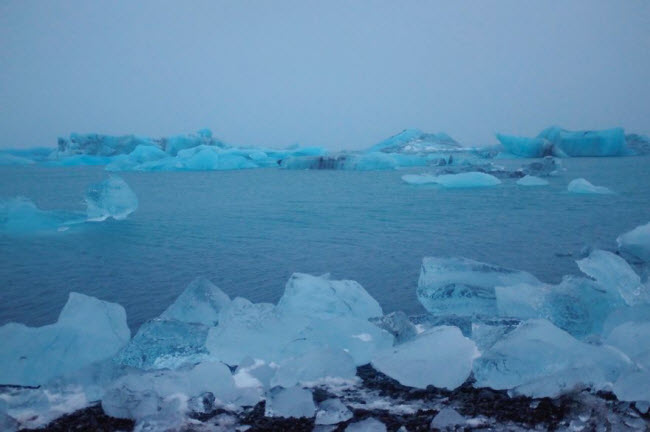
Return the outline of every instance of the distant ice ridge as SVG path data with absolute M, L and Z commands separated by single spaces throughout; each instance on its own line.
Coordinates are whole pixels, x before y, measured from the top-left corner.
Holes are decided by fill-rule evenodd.
M 550 127 L 542 131 L 536 138 L 521 137 L 501 134 L 497 134 L 497 138 L 505 150 L 511 154 L 522 157 L 536 158 L 551 155 L 563 157 L 608 156 L 622 156 L 636 153 L 627 147 L 627 141 L 623 128 L 618 128 L 595 131 L 570 131 L 557 127 Z M 633 137 L 629 136 L 632 142 Z
M 25 235 L 65 231 L 74 226 L 87 222 L 99 222 L 111 218 L 122 221 L 138 208 L 138 201 L 135 194 L 124 180 L 117 176 L 110 176 L 105 181 L 89 186 L 85 197 L 86 207 L 86 213 L 72 211 L 52 210 L 41 210 L 29 199 L 21 197 L 0 201 L 0 233 L 11 235 Z
M 648 374 L 650 363 L 650 282 L 636 273 L 623 257 L 604 250 L 594 250 L 576 263 L 585 276 L 567 276 L 557 285 L 544 283 L 529 273 L 458 257 L 424 257 L 416 294 L 429 314 L 418 318 L 417 324 L 400 312 L 384 315 L 380 304 L 357 282 L 298 273 L 291 276 L 278 303 L 253 303 L 243 298 L 231 298 L 206 278 L 195 279 L 160 316 L 145 323 L 131 339 L 123 308 L 118 305 L 73 293 L 55 324 L 32 329 L 14 322 L 0 327 L 3 342 L 8 348 L 0 351 L 0 384 L 42 386 L 37 389 L 0 389 L 1 412 L 21 427 L 40 425 L 55 416 L 99 400 L 107 414 L 134 419 L 139 430 L 184 429 L 195 418 L 218 409 L 231 413 L 266 400 L 266 416 L 315 418 L 317 425 L 335 425 L 351 419 L 351 407 L 337 399 L 318 400 L 311 390 L 319 386 L 352 388 L 359 385 L 357 366 L 368 364 L 405 386 L 423 389 L 430 385 L 451 390 L 461 386 L 473 374 L 475 387 L 489 387 L 535 398 L 552 397 L 583 389 L 612 391 L 620 400 L 633 401 L 641 407 L 649 405 Z M 442 410 L 434 425 L 464 423 L 464 417 Z M 348 425 L 352 429 L 381 427 L 375 422 L 363 421 Z

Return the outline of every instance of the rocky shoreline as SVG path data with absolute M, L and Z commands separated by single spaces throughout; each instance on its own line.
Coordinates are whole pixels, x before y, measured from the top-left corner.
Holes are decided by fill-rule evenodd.
M 616 430 L 650 430 L 650 412 L 643 413 L 632 403 L 618 401 L 613 394 L 605 392 L 592 393 L 587 391 L 569 393 L 555 399 L 546 398 L 536 399 L 521 396 L 511 397 L 504 391 L 472 387 L 472 377 L 465 384 L 452 391 L 430 386 L 426 389 L 417 389 L 404 386 L 368 365 L 357 368 L 358 382 L 352 385 L 312 387 L 314 400 L 318 404 L 333 397 L 341 400 L 352 412 L 352 418 L 334 425 L 316 425 L 314 418 L 282 418 L 265 416 L 265 400 L 237 412 L 215 407 L 213 397 L 209 394 L 204 395 L 204 408 L 190 413 L 187 422 L 180 430 L 187 431 L 344 431 L 348 425 L 370 418 L 381 421 L 388 431 L 429 431 L 434 417 L 444 409 L 452 409 L 462 416 L 462 421 L 450 422 L 448 430 L 516 431 L 537 430 L 605 431 Z M 81 430 L 106 431 L 133 431 L 135 421 L 106 416 L 99 403 L 86 408 L 58 418 L 42 429 L 26 429 L 22 430 L 69 431 Z M 145 425 L 141 430 L 158 430 L 154 424 Z

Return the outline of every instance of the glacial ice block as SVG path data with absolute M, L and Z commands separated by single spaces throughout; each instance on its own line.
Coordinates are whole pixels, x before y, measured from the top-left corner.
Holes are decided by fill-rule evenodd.
M 22 235 L 38 233 L 56 232 L 69 221 L 74 218 L 78 218 L 78 216 L 68 212 L 56 211 L 48 211 L 39 209 L 31 200 L 23 197 L 18 197 L 6 200 L 0 200 L 0 231 L 12 235 Z
M 284 293 L 277 305 L 277 311 L 282 314 L 291 315 L 304 315 L 313 318 L 325 319 L 334 317 L 349 316 L 362 319 L 381 316 L 383 312 L 378 302 L 372 297 L 367 292 L 358 282 L 350 280 L 331 280 L 328 275 L 319 277 L 300 273 L 294 273 L 286 284 Z
M 445 258 L 425 257 L 422 263 L 420 275 L 416 292 L 419 301 L 429 312 L 435 315 L 451 315 L 466 316 L 479 315 L 496 316 L 497 308 L 495 293 L 495 286 L 505 286 L 523 283 L 539 284 L 538 280 L 529 273 L 513 270 L 460 257 Z
M 516 184 L 523 186 L 544 186 L 549 184 L 550 183 L 546 180 L 535 176 L 527 175 L 516 181 Z
M 266 400 L 265 416 L 271 417 L 300 418 L 310 418 L 314 417 L 316 409 L 311 391 L 298 387 L 285 388 L 274 389 L 270 397 Z
M 650 315 L 645 322 L 626 322 L 618 326 L 611 331 L 605 340 L 606 344 L 616 347 L 624 353 L 641 368 L 646 370 L 650 370 Z
M 296 357 L 292 357 L 285 360 L 280 363 L 275 375 L 271 381 L 271 386 L 281 386 L 287 388 L 298 384 L 307 385 L 313 384 L 331 379 L 338 380 L 353 380 L 356 376 L 356 367 L 351 356 L 343 350 L 326 347 L 314 349 Z
M 338 399 L 327 399 L 319 404 L 316 414 L 315 423 L 317 425 L 334 425 L 348 420 L 353 417 L 353 413 Z
M 560 284 L 556 285 L 544 284 L 519 284 L 496 287 L 496 295 L 499 314 L 506 317 L 523 319 L 536 318 L 543 318 L 548 320 L 558 327 L 578 338 L 583 338 L 593 334 L 599 334 L 607 317 L 615 308 L 624 304 L 618 293 L 605 290 L 598 284 L 587 278 L 572 276 L 565 276 Z
M 607 251 L 599 250 L 593 250 L 588 257 L 576 261 L 581 271 L 594 279 L 603 289 L 611 292 L 615 295 L 619 295 L 623 299 L 627 305 L 632 306 L 638 304 L 645 304 L 650 303 L 650 287 L 642 284 L 640 278 L 625 260 L 619 256 Z
M 371 319 L 370 321 L 377 326 L 391 333 L 395 338 L 395 343 L 402 343 L 415 338 L 418 333 L 418 330 L 405 313 L 401 311 L 396 311 L 377 318 Z
M 590 345 L 577 340 L 567 333 L 543 319 L 527 320 L 495 344 L 485 353 L 474 361 L 473 372 L 476 379 L 475 387 L 489 387 L 499 390 L 510 390 L 511 394 L 535 397 L 555 397 L 572 390 L 589 387 L 595 390 L 604 389 L 632 367 L 627 357 L 611 347 Z
M 447 188 L 464 188 L 487 187 L 494 186 L 502 183 L 500 180 L 492 175 L 481 172 L 472 171 L 455 174 L 445 174 L 434 176 L 429 174 L 413 175 L 406 175 L 402 176 L 402 180 L 410 184 L 427 184 L 434 183 Z
M 429 385 L 446 388 L 451 390 L 463 384 L 470 374 L 472 369 L 472 363 L 478 352 L 473 341 L 463 336 L 458 327 L 442 326 L 433 328 L 419 335 L 414 339 L 379 352 L 372 358 L 372 364 L 374 368 L 407 386 L 419 388 L 425 388 Z
M 650 381 L 650 369 L 633 371 L 626 374 L 616 381 L 613 387 L 613 391 L 619 400 L 650 403 Z
M 619 250 L 632 255 L 640 259 L 645 262 L 650 262 L 650 222 L 648 223 L 637 227 L 632 230 L 621 235 L 617 238 L 617 242 Z
M 87 206 L 87 216 L 89 221 L 103 221 L 110 217 L 118 220 L 122 220 L 137 209 L 138 204 L 138 200 L 135 194 L 125 181 L 121 178 L 117 176 L 112 175 L 104 181 L 90 186 L 87 191 L 85 198 Z
M 438 133 L 425 133 L 418 129 L 406 129 L 399 133 L 384 140 L 370 148 L 368 152 L 402 153 L 409 154 L 437 152 L 453 150 L 457 150 L 461 148 L 460 144 L 447 134 L 442 132 Z
M 198 277 L 192 281 L 173 303 L 159 317 L 168 320 L 172 319 L 187 323 L 196 323 L 208 326 L 214 326 L 218 324 L 220 313 L 230 305 L 231 298 L 207 279 L 203 277 Z
M 499 133 L 495 135 L 505 149 L 508 152 L 517 156 L 532 158 L 540 158 L 551 154 L 552 144 L 547 139 L 541 138 L 531 138 L 500 134 Z
M 568 186 L 567 190 L 572 193 L 583 194 L 612 194 L 612 191 L 606 187 L 602 186 L 596 186 L 592 184 L 584 178 L 579 178 L 571 181 Z
M 550 127 L 541 132 L 537 137 L 545 139 L 552 143 L 553 147 L 553 154 L 560 156 L 581 157 L 590 156 L 620 156 L 628 153 L 624 131 L 622 128 L 594 131 L 570 131 L 555 127 Z
M 68 301 L 62 310 L 56 323 L 36 328 L 32 328 L 16 323 L 10 323 L 0 327 L 0 338 L 3 348 L 0 357 L 0 383 L 19 385 L 41 385 L 58 376 L 70 373 L 96 362 L 112 357 L 116 353 L 129 341 L 131 333 L 126 323 L 126 313 L 122 306 L 77 293 L 70 293 Z
M 359 421 L 351 423 L 346 427 L 345 432 L 386 432 L 387 430 L 386 426 L 380 421 L 371 417 L 366 419 Z
M 465 425 L 468 420 L 452 408 L 447 407 L 440 410 L 432 420 L 430 427 L 433 429 L 442 430 L 446 430 L 450 429 L 455 430 L 459 427 Z

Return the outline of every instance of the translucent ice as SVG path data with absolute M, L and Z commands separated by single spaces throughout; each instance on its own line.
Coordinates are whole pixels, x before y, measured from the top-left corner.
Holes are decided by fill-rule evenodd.
M 343 350 L 325 347 L 323 348 L 317 348 L 304 354 L 284 360 L 280 363 L 276 373 L 271 382 L 272 387 L 278 385 L 287 388 L 299 384 L 307 385 L 316 383 L 320 381 L 332 379 L 339 380 L 353 380 L 356 375 L 356 367 L 351 356 Z
M 312 393 L 308 390 L 303 389 L 299 387 L 291 387 L 286 389 L 282 388 L 274 389 L 271 395 L 266 402 L 265 415 L 271 417 L 290 417 L 299 418 L 303 417 L 310 418 L 314 417 L 316 409 L 313 399 Z
M 24 235 L 38 233 L 56 232 L 60 229 L 64 229 L 67 222 L 73 219 L 77 219 L 80 217 L 69 212 L 40 210 L 31 200 L 21 197 L 5 200 L 0 200 L 0 231 L 12 235 Z
M 610 252 L 599 250 L 593 250 L 588 257 L 578 260 L 577 263 L 581 271 L 594 279 L 604 290 L 611 291 L 613 294 L 618 295 L 630 306 L 638 304 L 650 303 L 650 287 L 642 284 L 640 278 L 624 259 Z
M 592 334 L 598 334 L 602 331 L 603 323 L 613 309 L 624 304 L 618 293 L 609 292 L 593 281 L 582 277 L 566 276 L 559 285 L 541 284 L 519 284 L 496 287 L 496 295 L 499 314 L 503 316 L 523 319 L 534 318 L 543 318 L 547 319 L 560 328 L 570 333 L 575 337 L 583 338 Z
M 638 370 L 627 373 L 618 380 L 616 382 L 613 387 L 613 391 L 619 400 L 628 401 L 644 402 L 646 403 L 650 402 L 650 380 L 650 370 Z
M 466 172 L 455 174 L 445 174 L 434 176 L 429 174 L 413 175 L 406 175 L 402 176 L 403 181 L 412 184 L 423 184 L 434 183 L 447 188 L 463 188 L 486 187 L 498 185 L 502 182 L 497 178 L 489 174 L 473 171 L 475 172 Z
M 0 327 L 0 338 L 3 348 L 0 357 L 0 383 L 20 385 L 41 385 L 55 377 L 73 372 L 92 363 L 109 358 L 119 351 L 130 339 L 130 331 L 126 323 L 126 314 L 122 306 L 76 293 L 71 293 L 55 324 L 34 328 L 27 327 L 21 324 L 10 323 Z
M 372 322 L 379 327 L 391 333 L 395 338 L 395 343 L 401 343 L 414 338 L 419 333 L 415 326 L 404 312 L 400 311 L 396 311 L 377 318 L 371 319 Z
M 112 175 L 107 179 L 100 183 L 91 185 L 88 189 L 85 198 L 87 206 L 87 216 L 89 221 L 103 221 L 110 217 L 119 220 L 125 219 L 130 214 L 136 210 L 138 205 L 138 201 L 135 194 L 124 180 L 119 177 Z
M 466 419 L 455 410 L 452 408 L 443 408 L 433 419 L 430 425 L 432 429 L 446 430 L 447 428 L 454 430 L 458 427 L 462 426 L 466 424 Z
M 461 385 L 470 375 L 472 368 L 472 363 L 478 352 L 473 341 L 463 336 L 459 329 L 455 327 L 441 326 L 429 330 L 419 335 L 414 339 L 379 352 L 372 358 L 372 364 L 376 369 L 407 386 L 419 388 L 425 388 L 429 385 L 453 389 Z
M 385 432 L 387 431 L 386 427 L 383 423 L 376 419 L 371 417 L 361 421 L 350 423 L 345 430 L 345 432 Z
M 160 316 L 161 319 L 172 319 L 188 323 L 196 323 L 208 326 L 214 326 L 218 324 L 220 312 L 230 305 L 230 297 L 204 277 L 199 277 L 194 279 L 172 304 Z
M 131 135 L 119 136 L 112 136 L 97 134 L 78 134 L 72 133 L 68 139 L 58 138 L 58 156 L 83 155 L 112 156 L 131 153 L 137 147 L 141 145 L 146 146 L 156 146 L 160 145 L 156 141 L 149 138 Z
M 448 150 L 454 150 L 460 148 L 460 144 L 448 135 L 442 132 L 434 134 L 430 133 L 425 133 L 418 129 L 407 129 L 393 136 L 392 136 L 373 146 L 369 151 L 373 152 L 398 153 L 415 153 L 438 152 Z
M 541 138 L 530 138 L 513 136 L 509 135 L 497 134 L 497 138 L 503 146 L 509 153 L 519 156 L 531 158 L 537 158 L 552 154 L 551 153 L 551 144 L 547 139 Z
M 544 186 L 549 184 L 550 183 L 546 180 L 535 176 L 527 175 L 522 178 L 516 181 L 517 184 L 523 186 Z
M 620 235 L 617 239 L 618 246 L 621 251 L 632 255 L 646 262 L 650 262 L 650 223 L 639 226 L 630 231 Z
M 650 317 L 647 317 L 648 321 L 644 322 L 626 322 L 618 326 L 611 331 L 605 340 L 606 343 L 619 349 L 623 352 L 641 367 L 646 370 L 650 370 Z
M 316 414 L 315 425 L 334 425 L 348 420 L 353 417 L 352 412 L 338 399 L 327 399 L 319 404 Z
M 495 293 L 495 286 L 506 286 L 521 283 L 540 283 L 535 277 L 528 273 L 483 263 L 460 257 L 445 258 L 425 257 L 423 260 L 416 293 L 419 301 L 429 312 L 435 315 L 457 315 L 461 316 L 482 315 L 493 316 L 497 314 L 497 307 Z
M 577 340 L 567 333 L 545 320 L 538 319 L 526 321 L 495 344 L 479 358 L 474 361 L 473 370 L 476 381 L 475 386 L 509 390 L 514 394 L 520 394 L 532 397 L 554 397 L 577 388 L 590 387 L 595 390 L 606 388 L 632 366 L 629 360 L 618 351 L 606 346 L 595 346 L 586 344 Z
M 568 186 L 567 190 L 572 193 L 587 194 L 612 194 L 613 192 L 609 189 L 603 186 L 596 186 L 592 184 L 584 178 L 579 178 L 571 181 Z
M 363 319 L 368 318 L 382 316 L 383 312 L 378 302 L 357 282 L 349 280 L 331 280 L 328 275 L 319 277 L 300 273 L 294 273 L 286 284 L 284 293 L 277 305 L 277 311 L 282 314 L 293 315 L 305 315 L 310 317 L 324 319 L 343 316 L 350 316 Z

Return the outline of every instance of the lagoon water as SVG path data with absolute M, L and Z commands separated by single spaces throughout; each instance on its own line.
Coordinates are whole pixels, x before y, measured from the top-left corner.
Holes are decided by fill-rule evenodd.
M 585 245 L 614 250 L 616 236 L 650 220 L 650 173 L 648 157 L 563 159 L 564 172 L 550 179 L 549 187 L 522 187 L 512 178 L 493 188 L 446 190 L 431 186 L 412 186 L 401 181 L 402 174 L 423 172 L 427 169 L 364 172 L 261 169 L 240 171 L 120 173 L 139 197 L 139 209 L 125 220 L 90 223 L 60 233 L 26 236 L 0 235 L 0 325 L 13 320 L 35 326 L 55 321 L 71 290 L 122 304 L 126 309 L 131 330 L 163 311 L 195 276 L 205 275 L 231 296 L 242 296 L 251 300 L 275 302 L 283 292 L 285 282 L 293 272 L 331 273 L 333 277 L 358 280 L 381 304 L 386 312 L 400 309 L 412 314 L 423 311 L 414 294 L 422 257 L 458 255 L 531 272 L 544 281 L 558 282 L 564 274 L 579 273 L 574 261 Z M 0 199 L 21 196 L 30 197 L 41 209 L 83 210 L 83 196 L 87 186 L 108 176 L 102 167 L 0 167 Z M 581 177 L 617 192 L 613 195 L 580 195 L 567 193 L 568 181 Z M 526 160 L 494 161 L 516 167 Z

